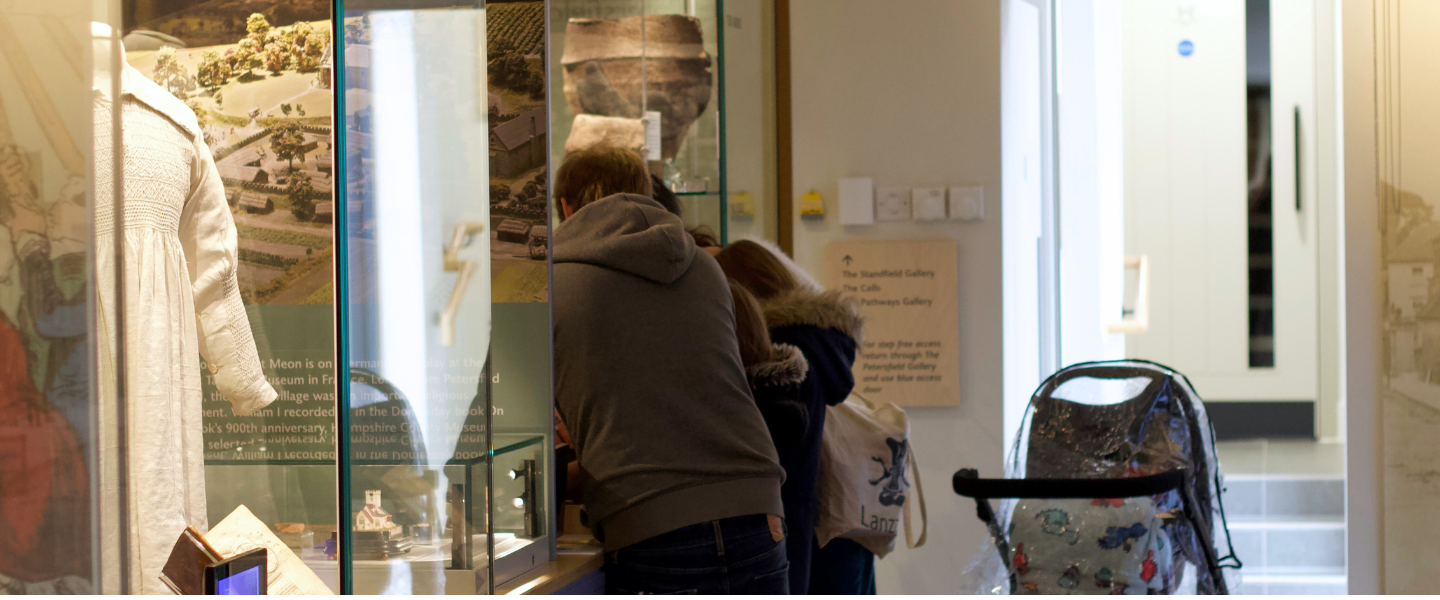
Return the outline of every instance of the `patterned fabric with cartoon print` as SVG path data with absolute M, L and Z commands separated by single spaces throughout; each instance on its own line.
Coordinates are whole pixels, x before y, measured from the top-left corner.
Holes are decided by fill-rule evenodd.
M 1012 514 L 1010 540 L 1018 594 L 1128 594 L 1169 593 L 1178 581 L 1168 547 L 1166 525 L 1152 498 L 1063 500 L 1029 500 L 1018 502 Z

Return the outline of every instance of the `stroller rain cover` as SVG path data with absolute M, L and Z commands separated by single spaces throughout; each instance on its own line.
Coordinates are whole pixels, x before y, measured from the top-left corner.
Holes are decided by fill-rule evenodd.
M 965 572 L 963 593 L 1071 594 L 1226 593 L 1221 566 L 1239 566 L 1232 552 L 1220 559 L 1214 545 L 1223 537 L 1225 547 L 1231 548 L 1220 497 L 1221 475 L 1212 430 L 1201 401 L 1183 375 L 1155 363 L 1129 360 L 1078 364 L 1062 370 L 1045 381 L 1031 399 L 1006 466 L 1006 479 L 1049 480 L 1111 480 L 1159 475 L 1182 470 L 1184 486 L 1150 496 L 1115 498 L 1012 498 L 1003 500 L 990 525 L 991 537 Z

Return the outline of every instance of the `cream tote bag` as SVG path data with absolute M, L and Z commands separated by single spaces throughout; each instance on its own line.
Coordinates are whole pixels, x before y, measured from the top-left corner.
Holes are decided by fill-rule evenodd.
M 926 536 L 926 509 L 915 453 L 909 442 L 909 427 L 904 411 L 890 403 L 875 406 L 861 396 L 852 394 L 844 403 L 828 408 L 823 436 L 819 488 L 819 513 L 816 533 L 818 545 L 822 547 L 835 537 L 855 540 L 881 558 L 892 551 L 902 522 L 908 548 L 923 546 Z M 918 503 L 920 520 L 918 540 L 912 533 L 911 505 Z

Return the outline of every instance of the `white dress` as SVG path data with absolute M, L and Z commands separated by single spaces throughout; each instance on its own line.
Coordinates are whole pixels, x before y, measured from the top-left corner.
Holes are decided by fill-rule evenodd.
M 108 91 L 98 84 L 95 94 L 95 227 L 102 421 L 102 504 L 114 504 L 122 482 L 116 477 L 115 380 L 115 236 L 123 236 L 126 403 L 128 410 L 129 513 L 125 524 L 130 537 L 132 592 L 169 593 L 158 577 L 176 540 L 187 525 L 207 531 L 200 358 L 203 354 L 218 391 L 229 400 L 236 415 L 248 414 L 274 401 L 276 393 L 264 378 L 237 282 L 237 234 L 219 176 L 193 112 L 175 97 L 127 65 L 122 84 L 124 231 L 117 233 L 112 202 L 111 107 Z M 114 518 L 103 519 L 105 591 L 116 591 L 118 535 Z

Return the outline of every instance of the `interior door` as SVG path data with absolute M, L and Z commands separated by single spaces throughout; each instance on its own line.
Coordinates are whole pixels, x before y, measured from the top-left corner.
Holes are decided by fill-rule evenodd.
M 1317 310 L 1314 123 L 1315 25 L 1313 0 L 1269 0 L 1269 57 L 1269 223 L 1271 247 L 1268 259 L 1250 252 L 1256 223 L 1249 212 L 1253 152 L 1247 132 L 1247 4 L 1246 0 L 1215 0 L 1201 3 L 1130 0 L 1125 4 L 1126 254 L 1150 257 L 1150 310 L 1148 331 L 1127 336 L 1128 354 L 1169 365 L 1187 375 L 1207 400 L 1315 401 L 1317 393 Z M 1264 314 L 1268 304 L 1274 333 Z

